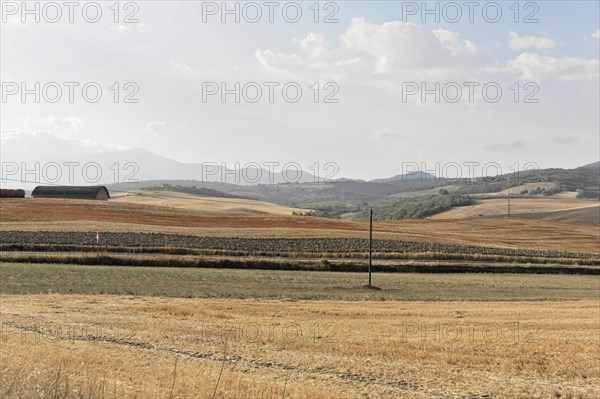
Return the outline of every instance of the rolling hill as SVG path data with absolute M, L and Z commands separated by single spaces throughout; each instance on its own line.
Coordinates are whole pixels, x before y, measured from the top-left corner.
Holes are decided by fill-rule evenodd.
M 302 212 L 306 210 L 295 208 L 287 207 L 266 202 L 240 198 L 226 198 L 210 196 L 203 196 L 170 191 L 139 190 L 118 194 L 114 196 L 111 202 L 145 205 L 150 205 L 160 207 L 208 212 L 235 213 L 246 213 L 280 215 L 291 215 L 295 212 Z
M 112 165 L 118 164 L 122 172 L 117 181 L 126 180 L 124 167 L 130 163 L 137 164 L 137 169 L 129 181 L 107 185 L 112 195 L 151 187 L 160 187 L 164 184 L 183 187 L 184 191 L 196 187 L 197 193 L 212 197 L 241 197 L 294 209 L 299 208 L 306 212 L 314 211 L 315 215 L 337 218 L 345 218 L 362 213 L 371 208 L 378 210 L 397 208 L 404 198 L 415 198 L 412 202 L 428 202 L 442 190 L 453 196 L 470 196 L 475 199 L 502 199 L 508 195 L 531 199 L 544 198 L 560 200 L 574 197 L 587 200 L 598 200 L 600 196 L 600 161 L 571 169 L 554 168 L 523 172 L 517 175 L 508 174 L 488 179 L 481 178 L 450 180 L 419 171 L 408 174 L 388 174 L 392 177 L 363 180 L 346 178 L 326 181 L 304 172 L 298 182 L 287 182 L 281 172 L 270 174 L 265 170 L 250 166 L 234 172 L 214 163 L 183 163 L 142 149 L 133 149 L 81 155 L 81 159 L 73 159 L 69 161 L 96 162 L 106 171 L 113 171 Z M 10 187 L 30 189 L 38 183 L 22 183 L 12 181 L 3 183 L 1 187 Z M 531 206 L 527 212 L 518 213 L 524 217 L 553 217 L 557 215 L 543 215 Z M 591 213 L 578 212 L 573 220 L 595 220 Z M 566 211 L 561 203 L 557 201 L 552 211 Z M 418 213 L 420 217 L 428 217 L 433 214 L 428 211 Z M 261 176 L 253 182 L 242 176 Z M 83 181 L 75 181 L 68 184 L 91 184 Z M 441 206 L 434 213 L 448 210 Z M 111 172 L 106 174 L 106 178 L 114 178 Z M 561 217 L 569 218 L 568 213 Z
M 598 221 L 593 219 L 594 215 L 600 214 L 600 206 L 597 201 L 592 201 L 563 198 L 515 198 L 510 201 L 511 216 L 548 220 L 584 221 L 591 223 L 598 223 Z M 484 200 L 479 200 L 468 206 L 456 207 L 450 210 L 436 214 L 430 217 L 434 219 L 470 218 L 477 217 L 507 217 L 507 209 L 508 203 L 507 199 L 488 199 Z M 572 220 L 568 217 L 569 214 L 576 215 Z
M 463 179 L 451 182 L 428 174 L 423 178 L 399 175 L 385 179 L 376 179 L 371 181 L 344 179 L 325 182 L 242 185 L 219 182 L 204 182 L 193 180 L 159 180 L 136 183 L 125 183 L 109 186 L 113 191 L 126 191 L 167 184 L 216 190 L 229 195 L 250 198 L 292 208 L 302 208 L 307 212 L 312 210 L 315 215 L 338 218 L 365 218 L 367 209 L 374 208 L 377 218 L 395 220 L 423 218 L 446 212 L 434 217 L 498 217 L 506 214 L 505 202 L 508 194 L 512 195 L 515 208 L 512 213 L 516 217 L 564 220 L 591 223 L 597 223 L 598 219 L 593 211 L 566 212 L 578 208 L 592 208 L 597 205 L 598 179 L 600 175 L 598 162 L 573 169 L 547 169 L 524 173 L 520 179 L 512 179 L 512 175 L 499 176 L 494 179 Z M 478 203 L 471 208 L 461 208 L 449 209 L 459 204 L 466 205 L 465 201 L 453 201 L 452 196 L 463 198 L 468 195 Z M 452 197 L 435 199 L 441 189 Z M 401 208 L 405 208 L 407 203 L 413 209 L 409 212 L 397 211 Z M 580 202 L 570 202 L 576 198 Z

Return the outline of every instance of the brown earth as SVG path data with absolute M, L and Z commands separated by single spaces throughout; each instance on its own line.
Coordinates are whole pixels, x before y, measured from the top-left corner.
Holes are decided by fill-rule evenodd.
M 206 212 L 166 207 L 112 202 L 75 200 L 31 199 L 1 199 L 0 204 L 0 231 L 92 231 L 115 232 L 156 232 L 205 236 L 238 237 L 359 237 L 364 238 L 368 236 L 368 223 L 312 217 L 265 215 L 260 214 Z M 490 218 L 444 219 L 409 221 L 378 221 L 374 223 L 374 238 L 446 244 L 469 245 L 595 253 L 600 253 L 600 226 L 588 224 L 537 220 Z

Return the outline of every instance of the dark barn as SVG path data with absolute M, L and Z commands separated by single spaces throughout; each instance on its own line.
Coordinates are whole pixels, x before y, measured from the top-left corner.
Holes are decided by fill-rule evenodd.
M 32 193 L 32 197 L 37 198 L 51 198 L 74 199 L 103 200 L 108 200 L 110 197 L 108 190 L 105 186 L 37 186 Z
M 0 189 L 0 198 L 24 198 L 25 196 L 25 191 L 22 189 Z

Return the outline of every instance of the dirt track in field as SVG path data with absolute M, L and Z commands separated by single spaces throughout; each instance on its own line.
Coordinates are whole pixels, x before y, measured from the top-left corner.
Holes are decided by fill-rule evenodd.
M 201 236 L 240 237 L 333 237 L 366 238 L 368 223 L 311 217 L 263 215 L 193 211 L 157 206 L 76 200 L 15 199 L 1 199 L 0 204 L 0 229 L 4 231 L 70 231 L 135 232 L 182 234 Z M 531 249 L 594 253 L 600 253 L 600 228 L 596 225 L 575 223 L 518 219 L 480 219 L 421 220 L 417 221 L 379 221 L 374 223 L 374 238 L 443 244 L 488 246 L 518 249 Z

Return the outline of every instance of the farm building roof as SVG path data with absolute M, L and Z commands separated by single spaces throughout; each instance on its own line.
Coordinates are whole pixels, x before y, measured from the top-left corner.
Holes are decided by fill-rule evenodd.
M 72 198 L 110 198 L 108 190 L 105 186 L 37 186 L 32 193 L 32 197 L 49 197 Z

